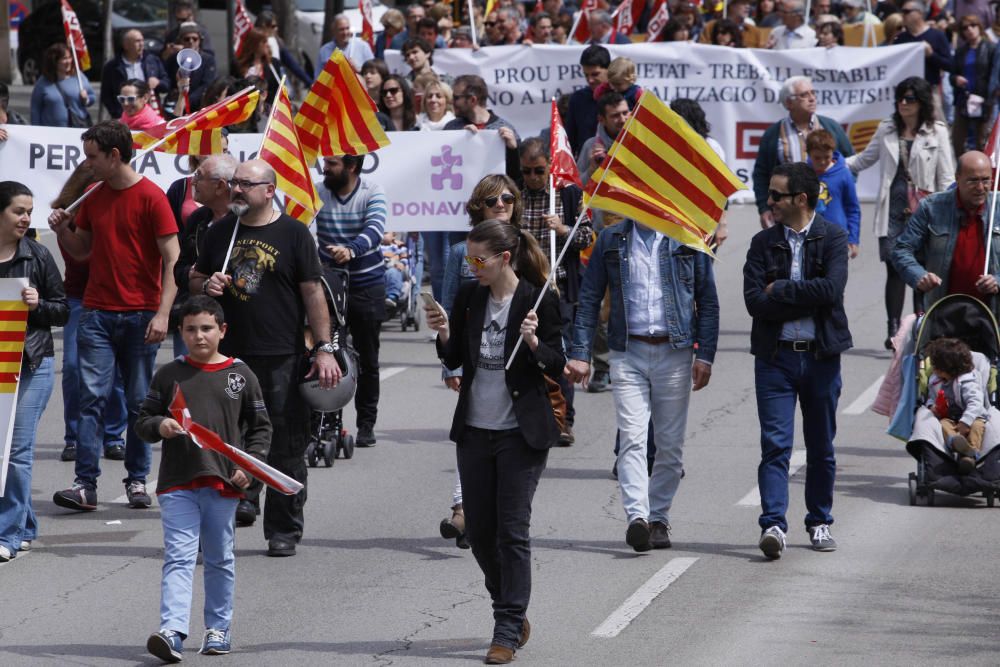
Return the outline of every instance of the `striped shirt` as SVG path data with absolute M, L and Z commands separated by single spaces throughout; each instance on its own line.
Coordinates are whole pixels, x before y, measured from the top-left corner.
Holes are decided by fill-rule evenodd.
M 333 264 L 333 260 L 326 248 L 330 245 L 346 246 L 353 251 L 354 257 L 348 264 L 351 288 L 360 288 L 372 285 L 384 280 L 384 265 L 380 248 L 385 227 L 387 207 L 384 191 L 378 184 L 359 178 L 355 189 L 347 198 L 342 199 L 326 188 L 318 188 L 323 205 L 316 218 L 316 229 L 321 258 L 325 264 Z

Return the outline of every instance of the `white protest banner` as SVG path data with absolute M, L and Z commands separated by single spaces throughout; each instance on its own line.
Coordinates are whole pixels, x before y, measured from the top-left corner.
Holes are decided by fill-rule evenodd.
M 711 136 L 724 147 L 728 165 L 744 183 L 751 185 L 753 164 L 763 130 L 787 114 L 777 101 L 782 81 L 794 75 L 811 75 L 817 94 L 817 112 L 844 125 L 856 152 L 866 146 L 879 122 L 894 112 L 894 86 L 906 77 L 923 75 L 922 44 L 914 44 L 877 48 L 836 47 L 777 51 L 732 48 L 686 43 L 607 45 L 612 57 L 625 56 L 636 63 L 639 86 L 667 101 L 684 97 L 699 101 L 712 127 Z M 515 126 L 522 138 L 536 135 L 547 125 L 549 101 L 586 85 L 578 62 L 584 46 L 538 45 L 436 50 L 434 54 L 434 69 L 451 75 L 476 74 L 482 77 L 489 88 L 489 108 Z M 868 170 L 859 181 L 859 196 L 872 200 L 877 192 L 878 170 Z M 396 51 L 387 51 L 386 59 L 391 71 L 403 73 L 410 71 Z
M 496 131 L 471 132 L 461 130 L 444 132 L 398 132 L 391 135 L 392 144 L 366 156 L 362 176 L 380 184 L 386 192 L 389 209 L 387 229 L 397 231 L 467 230 L 469 224 L 464 205 L 478 181 L 489 173 L 505 173 L 505 148 Z M 9 126 L 8 141 L 0 143 L 0 180 L 16 180 L 28 186 L 34 193 L 33 227 L 46 228 L 51 203 L 72 171 L 83 159 L 80 129 L 25 126 Z M 154 152 L 147 154 L 134 168 L 166 190 L 173 181 L 191 174 L 187 156 Z M 263 136 L 259 134 L 232 134 L 229 138 L 229 152 L 241 162 L 255 157 Z M 323 174 L 317 167 L 312 174 L 318 188 L 322 188 Z
M 21 297 L 22 290 L 29 285 L 26 278 L 2 278 L 0 282 L 0 433 L 4 437 L 0 461 L 0 498 L 4 495 L 7 479 L 21 365 L 28 311 Z

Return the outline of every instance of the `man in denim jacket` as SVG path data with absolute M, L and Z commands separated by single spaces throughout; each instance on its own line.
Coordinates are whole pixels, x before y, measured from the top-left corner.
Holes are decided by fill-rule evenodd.
M 682 452 L 690 392 L 708 385 L 719 333 L 719 306 L 711 258 L 630 219 L 601 230 L 581 285 L 566 374 L 577 383 L 588 377 L 591 347 L 605 289 L 610 288 L 610 315 L 608 323 L 609 359 L 620 440 L 617 470 L 628 526 L 625 541 L 636 551 L 670 547 L 669 510 L 682 474 Z M 651 417 L 657 453 L 651 477 L 647 471 L 646 444 Z
M 786 546 L 789 463 L 793 444 L 796 401 L 801 403 L 807 462 L 805 497 L 807 513 L 804 521 L 814 550 L 831 552 L 837 547 L 830 533 L 836 463 L 833 444 L 836 428 L 836 412 L 842 384 L 840 354 L 853 346 L 842 301 L 848 275 L 847 232 L 814 213 L 821 186 L 814 171 L 802 161 L 777 165 L 769 181 L 768 200 L 776 225 L 753 236 L 744 267 L 744 300 L 752 319 L 751 352 L 755 357 L 755 386 L 761 433 L 761 461 L 757 469 L 761 503 L 759 547 L 767 558 L 778 559 Z
M 1000 244 L 995 236 L 991 245 L 990 273 L 985 272 L 987 236 L 986 229 L 989 222 L 989 193 L 992 183 L 991 162 L 986 155 L 977 151 L 968 151 L 959 158 L 956 173 L 957 190 L 932 194 L 923 200 L 898 239 L 892 253 L 891 259 L 896 269 L 907 284 L 923 293 L 923 308 L 927 309 L 944 296 L 957 293 L 968 294 L 992 304 L 993 313 L 997 313 L 998 272 L 1000 272 Z

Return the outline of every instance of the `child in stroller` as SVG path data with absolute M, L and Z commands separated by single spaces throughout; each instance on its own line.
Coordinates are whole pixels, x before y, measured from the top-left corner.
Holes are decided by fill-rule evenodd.
M 382 253 L 385 265 L 385 273 L 386 293 L 385 302 L 387 319 L 394 319 L 400 308 L 404 307 L 409 296 L 409 253 L 405 241 L 396 238 L 395 232 L 387 231 L 383 236 L 380 248 Z
M 960 473 L 966 475 L 974 470 L 976 461 L 982 450 L 983 440 L 989 412 L 983 396 L 987 380 L 975 370 L 971 349 L 961 340 L 954 338 L 939 338 L 930 342 L 926 351 L 933 371 L 928 383 L 926 406 L 940 422 L 946 445 L 956 456 Z

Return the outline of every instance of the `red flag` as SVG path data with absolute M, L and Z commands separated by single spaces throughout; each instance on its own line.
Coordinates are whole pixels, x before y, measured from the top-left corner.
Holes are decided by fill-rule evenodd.
M 651 42 L 660 41 L 663 30 L 668 22 L 670 17 L 669 10 L 666 0 L 655 0 L 651 13 L 651 17 L 648 24 L 647 33 L 647 42 Z
M 591 32 L 589 22 L 589 12 L 598 9 L 598 0 L 584 0 L 579 13 L 569 35 L 569 40 L 581 44 L 585 44 L 589 42 L 591 38 Z
M 996 170 L 1000 161 L 1000 150 L 998 150 L 998 142 L 1000 142 L 1000 122 L 995 122 L 993 126 L 988 139 L 984 148 L 984 152 L 990 159 L 993 169 Z
M 61 0 L 61 9 L 64 31 L 65 35 L 70 46 L 75 54 L 75 58 L 81 71 L 89 70 L 91 66 L 90 56 L 85 39 L 77 15 L 67 0 Z
M 544 10 L 544 6 L 542 0 L 536 0 L 534 8 L 531 15 L 533 16 L 543 12 Z M 555 17 L 551 17 L 554 19 Z
M 359 9 L 362 19 L 362 26 L 361 37 L 374 51 L 375 47 L 375 43 L 371 0 L 359 0 Z
M 573 157 L 571 148 L 557 108 L 556 100 L 553 99 L 551 105 L 550 138 L 551 170 L 550 172 L 553 178 L 553 184 L 556 189 L 561 189 L 569 185 L 582 186 L 576 162 Z
M 634 28 L 638 22 L 645 7 L 645 0 L 624 0 L 615 11 L 612 16 L 614 31 L 627 36 L 631 34 Z
M 252 456 L 246 452 L 224 442 L 219 435 L 193 420 L 179 385 L 175 385 L 175 394 L 168 409 L 172 416 L 184 429 L 192 442 L 200 448 L 215 451 L 229 460 L 255 478 L 279 492 L 286 495 L 294 495 L 304 488 L 303 484 Z
M 246 36 L 253 28 L 253 21 L 247 12 L 242 0 L 236 0 L 234 10 L 234 20 L 233 35 L 234 51 L 236 56 L 240 55 Z

